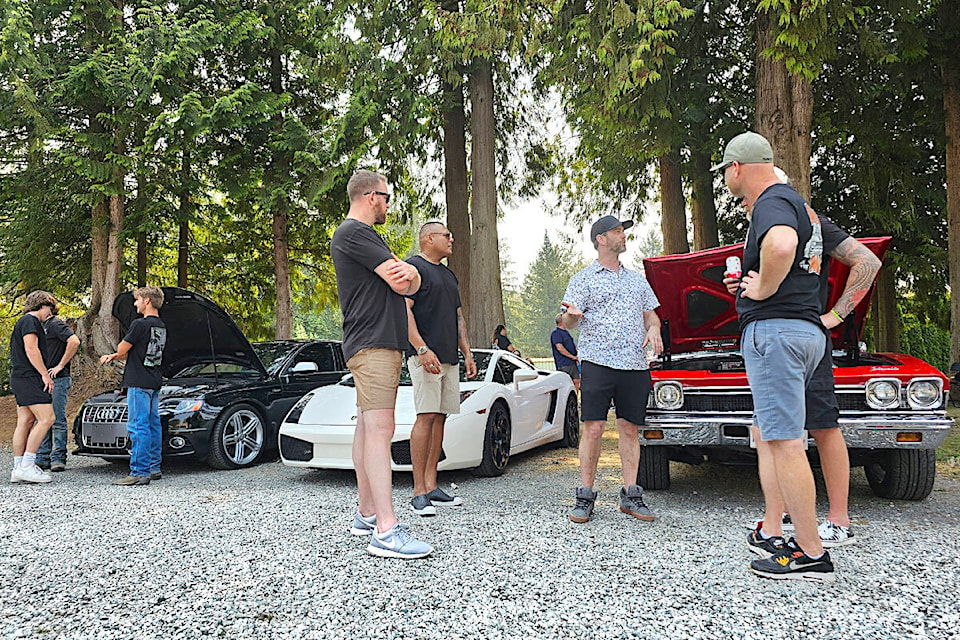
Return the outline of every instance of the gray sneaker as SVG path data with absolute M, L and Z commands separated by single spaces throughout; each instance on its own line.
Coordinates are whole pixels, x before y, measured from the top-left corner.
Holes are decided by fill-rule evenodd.
M 353 523 L 350 532 L 352 535 L 359 536 L 364 536 L 371 535 L 376 529 L 376 513 L 366 518 L 358 512 L 355 515 Z
M 576 491 L 576 503 L 574 507 L 568 515 L 571 521 L 579 523 L 584 523 L 590 520 L 592 514 L 594 509 L 596 499 L 598 494 L 589 487 L 578 487 Z
M 426 494 L 429 499 L 434 506 L 458 506 L 462 505 L 462 499 L 458 496 L 452 496 L 448 494 L 443 490 L 438 487 Z
M 630 485 L 627 489 L 621 488 L 620 493 L 620 511 L 643 521 L 653 521 L 654 517 L 653 513 L 645 504 L 643 498 L 643 489 L 638 485 Z
M 407 559 L 417 559 L 426 557 L 433 552 L 433 547 L 413 537 L 408 528 L 398 522 L 394 527 L 384 533 L 374 532 L 371 536 L 370 543 L 367 548 L 367 552 L 373 555 L 381 557 Z
M 411 507 L 414 513 L 420 516 L 435 516 L 437 512 L 430 499 L 426 494 L 421 494 L 416 496 L 410 501 Z

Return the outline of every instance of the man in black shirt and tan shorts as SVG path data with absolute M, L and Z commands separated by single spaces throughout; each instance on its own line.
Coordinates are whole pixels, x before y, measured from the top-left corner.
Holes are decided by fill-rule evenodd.
M 354 535 L 370 537 L 367 553 L 382 557 L 413 559 L 428 556 L 434 548 L 412 536 L 408 528 L 397 521 L 392 502 L 392 463 L 390 447 L 395 428 L 394 413 L 403 353 L 407 347 L 407 311 L 403 296 L 415 293 L 420 288 L 420 274 L 414 266 L 397 259 L 373 226 L 385 223 L 390 197 L 384 176 L 361 169 L 352 176 L 347 185 L 350 209 L 347 217 L 334 233 L 331 243 L 331 252 L 336 273 L 339 300 L 343 315 L 343 353 L 353 377 L 357 394 L 358 416 L 353 445 L 353 461 L 358 483 L 358 510 L 350 530 Z

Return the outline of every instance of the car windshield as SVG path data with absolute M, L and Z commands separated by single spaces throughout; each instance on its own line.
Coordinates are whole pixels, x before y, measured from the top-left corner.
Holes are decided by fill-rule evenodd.
M 477 375 L 469 380 L 466 376 L 466 369 L 461 355 L 459 359 L 460 377 L 460 382 L 481 381 L 485 378 L 486 372 L 490 362 L 492 354 L 488 352 L 473 352 L 474 359 L 477 369 Z M 404 358 L 401 370 L 399 384 L 401 386 L 411 386 L 412 383 L 407 366 L 406 358 Z M 352 377 L 340 383 L 346 386 L 355 386 Z
M 275 341 L 271 342 L 260 342 L 252 344 L 253 349 L 269 374 L 272 375 L 276 373 L 282 365 L 286 357 L 295 349 L 300 345 L 296 342 Z
M 211 362 L 204 362 L 195 364 L 184 368 L 174 375 L 173 378 L 196 377 L 219 375 L 244 375 L 259 374 L 260 372 L 246 364 L 219 361 L 215 363 Z

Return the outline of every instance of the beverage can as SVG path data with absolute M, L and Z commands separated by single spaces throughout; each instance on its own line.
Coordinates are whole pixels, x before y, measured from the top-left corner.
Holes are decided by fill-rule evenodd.
M 726 259 L 726 271 L 725 273 L 728 278 L 737 279 L 741 279 L 741 261 L 739 257 L 735 256 L 731 256 Z

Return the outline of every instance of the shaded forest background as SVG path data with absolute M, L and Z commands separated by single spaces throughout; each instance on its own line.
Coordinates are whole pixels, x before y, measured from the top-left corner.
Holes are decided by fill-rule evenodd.
M 139 284 L 183 285 L 224 305 L 251 339 L 340 336 L 329 241 L 347 209 L 345 182 L 358 167 L 386 173 L 395 196 L 385 236 L 399 256 L 414 251 L 413 230 L 427 218 L 445 219 L 457 239 L 450 266 L 458 274 L 473 345 L 487 346 L 493 325 L 503 322 L 526 355 L 546 355 L 556 308 L 570 275 L 592 256 L 574 255 L 570 239 L 551 234 L 509 241 L 542 243 L 528 274 L 510 274 L 495 223 L 505 205 L 550 193 L 556 216 L 579 224 L 606 213 L 641 219 L 659 211 L 661 227 L 656 237 L 634 238 L 648 254 L 684 252 L 743 240 L 744 217 L 708 168 L 731 137 L 750 127 L 771 138 L 780 164 L 817 209 L 857 236 L 892 235 L 895 240 L 880 279 L 867 337 L 874 349 L 911 352 L 943 368 L 960 357 L 960 301 L 950 295 L 960 284 L 960 15 L 954 3 L 904 0 L 714 0 L 423 0 L 414 3 L 301 0 L 211 0 L 157 3 L 128 0 L 0 0 L 0 276 L 7 329 L 20 314 L 23 293 L 43 287 L 65 301 L 64 315 L 78 316 L 87 354 L 111 351 L 120 336 L 109 312 L 117 293 Z

